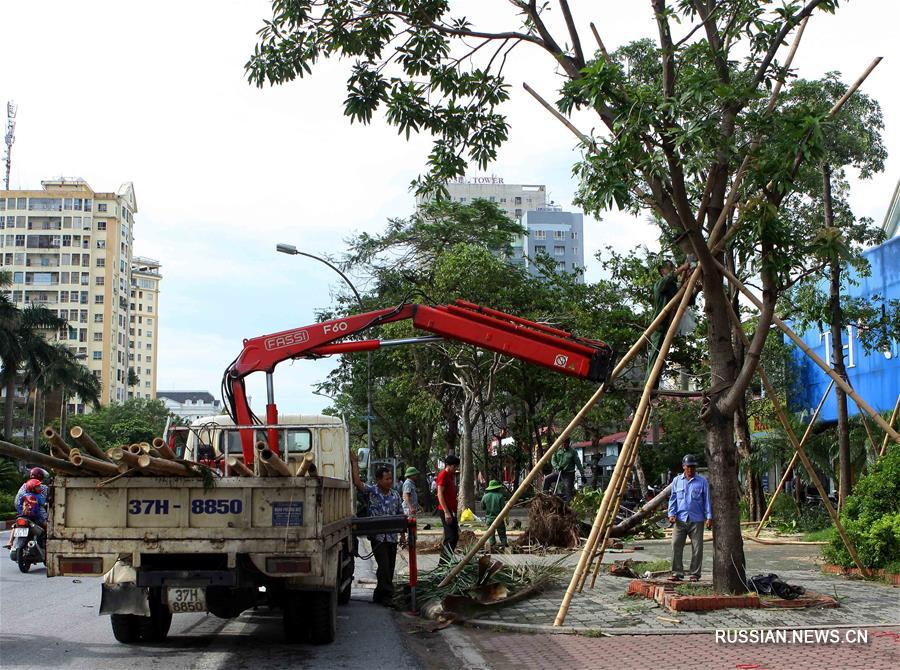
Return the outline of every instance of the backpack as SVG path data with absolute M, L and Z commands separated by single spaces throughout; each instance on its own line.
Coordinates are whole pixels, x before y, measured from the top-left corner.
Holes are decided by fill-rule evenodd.
M 37 495 L 29 493 L 23 496 L 21 500 L 21 516 L 23 516 L 33 520 L 39 515 L 40 507 L 40 503 Z

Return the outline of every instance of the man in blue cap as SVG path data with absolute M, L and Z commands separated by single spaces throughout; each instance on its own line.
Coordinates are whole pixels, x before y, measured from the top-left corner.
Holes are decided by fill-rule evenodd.
M 699 581 L 702 565 L 704 524 L 707 529 L 711 528 L 711 511 L 708 481 L 696 473 L 697 461 L 694 455 L 688 454 L 682 459 L 683 474 L 677 475 L 673 481 L 668 508 L 668 521 L 674 524 L 673 537 L 672 581 L 680 581 L 684 578 L 683 559 L 683 550 L 687 537 L 691 537 L 692 551 L 689 581 Z

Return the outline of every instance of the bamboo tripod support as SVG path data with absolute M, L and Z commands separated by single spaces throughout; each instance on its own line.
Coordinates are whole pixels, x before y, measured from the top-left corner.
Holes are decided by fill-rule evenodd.
M 619 452 L 617 459 L 626 459 L 626 466 L 619 478 L 613 479 L 616 473 L 615 468 L 603 496 L 612 495 L 611 502 L 608 502 L 606 520 L 612 515 L 613 519 L 620 503 L 620 492 L 623 487 L 623 482 L 627 482 L 628 474 L 633 465 L 635 452 L 631 450 L 631 443 L 624 441 Z M 605 521 L 601 531 L 592 543 L 587 541 L 583 549 L 591 557 L 577 586 L 578 592 L 582 591 L 591 567 L 591 562 L 596 554 L 598 546 L 602 546 L 601 542 L 606 542 L 606 526 Z M 642 427 L 639 432 L 639 437 L 643 435 L 646 425 L 646 419 L 649 414 L 649 407 L 641 421 Z M 633 417 L 631 421 L 636 421 L 638 417 Z
M 899 394 L 889 423 L 892 427 L 896 426 L 898 415 L 900 412 L 900 396 Z M 884 456 L 886 452 L 888 444 L 888 435 L 886 434 L 883 441 L 878 457 L 880 458 Z
M 853 544 L 842 525 L 835 509 L 831 504 L 824 487 L 809 458 L 801 442 L 797 439 L 775 389 L 762 366 L 757 363 L 757 373 L 771 401 L 776 414 L 797 454 L 816 488 L 829 515 L 840 535 L 851 556 L 863 575 L 868 575 L 868 569 L 864 567 Z M 749 339 L 744 332 L 739 318 L 729 303 L 728 311 L 736 331 L 744 342 L 745 346 L 749 346 Z M 728 278 L 738 288 L 746 290 L 742 283 L 732 275 Z M 834 380 L 839 383 L 844 383 L 841 378 L 835 374 Z
M 612 372 L 608 381 L 599 387 L 579 412 L 571 421 L 537 462 L 510 498 L 495 520 L 441 582 L 440 587 L 446 586 L 478 552 L 492 535 L 500 524 L 504 522 L 510 512 L 540 472 L 545 464 L 549 462 L 555 452 L 583 420 L 586 415 L 603 396 L 608 388 L 624 371 L 627 366 L 642 349 L 645 342 L 649 342 L 650 335 L 662 325 L 672 309 L 685 296 L 686 282 L 654 319 L 644 332 L 620 360 Z M 692 280 L 699 279 L 699 270 L 695 270 Z
M 754 537 L 758 537 L 761 531 L 769 517 L 774 507 L 775 502 L 783 489 L 787 481 L 788 475 L 792 473 L 798 459 L 798 452 L 795 451 L 789 464 L 785 470 L 781 479 L 756 529 Z M 834 381 L 832 380 L 822 397 L 800 441 L 803 446 L 808 438 L 822 408 L 834 385 Z
M 900 434 L 893 428 L 862 398 L 856 392 L 853 388 L 824 361 L 782 320 L 778 317 L 773 315 L 772 320 L 787 336 L 835 382 L 838 387 L 854 400 L 858 407 L 866 411 L 879 426 L 887 432 L 891 438 L 900 444 Z M 759 309 L 763 311 L 763 304 L 736 276 L 716 259 L 715 263 L 724 276 Z
M 700 274 L 699 267 L 682 286 L 681 297 L 678 309 L 669 326 L 662 342 L 655 362 L 645 382 L 643 391 L 625 440 L 626 445 L 634 442 L 650 400 L 651 391 L 656 385 L 672 342 L 678 329 L 679 323 L 692 297 L 694 287 L 699 279 Z M 564 622 L 573 597 L 586 569 L 591 555 L 589 547 L 596 546 L 602 525 L 608 515 L 615 482 L 620 478 L 626 467 L 627 458 L 620 455 L 596 516 L 587 542 L 583 550 L 554 622 L 554 626 L 561 626 Z
M 599 536 L 600 539 L 591 552 L 587 568 L 579 586 L 579 592 L 582 591 L 591 567 L 591 561 L 596 561 L 592 575 L 590 588 L 593 589 L 600 571 L 603 559 L 611 534 L 612 528 L 615 523 L 616 514 L 621 504 L 630 476 L 638 455 L 641 442 L 649 420 L 651 410 L 648 404 L 640 429 L 631 446 L 626 468 L 615 492 L 615 498 L 608 510 L 607 518 L 602 531 Z

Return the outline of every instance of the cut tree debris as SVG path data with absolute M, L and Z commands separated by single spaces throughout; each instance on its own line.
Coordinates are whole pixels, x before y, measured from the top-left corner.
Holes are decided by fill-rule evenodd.
M 545 493 L 539 491 L 532 500 L 528 508 L 528 527 L 514 544 L 519 548 L 529 545 L 539 545 L 545 548 L 550 547 L 571 548 L 579 546 L 580 542 L 579 534 L 580 520 L 570 507 L 559 497 Z

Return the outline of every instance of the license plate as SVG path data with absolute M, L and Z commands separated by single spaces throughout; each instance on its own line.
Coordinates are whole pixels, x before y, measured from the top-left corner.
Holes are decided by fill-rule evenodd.
M 29 534 L 29 528 L 13 528 L 13 537 L 27 537 Z
M 167 601 L 169 609 L 173 613 L 196 612 L 206 612 L 207 610 L 205 599 L 205 589 L 198 587 L 169 587 L 167 590 Z

